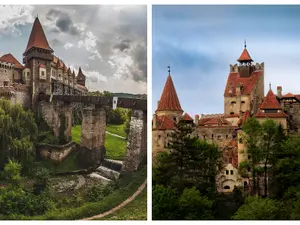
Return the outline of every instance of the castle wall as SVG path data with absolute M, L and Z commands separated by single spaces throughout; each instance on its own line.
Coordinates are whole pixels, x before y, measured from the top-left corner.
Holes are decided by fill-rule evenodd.
M 288 117 L 288 126 L 290 131 L 292 132 L 299 133 L 300 131 L 300 103 L 298 102 L 288 102 L 284 103 L 282 102 L 281 104 L 285 112 L 286 110 Z
M 203 140 L 205 140 L 209 143 L 213 143 L 220 144 L 224 141 L 231 140 L 233 135 L 234 128 L 230 126 L 217 126 L 213 127 L 213 126 L 208 127 L 202 126 L 200 126 L 196 128 L 196 136 Z
M 152 130 L 152 154 L 154 155 L 159 152 L 161 152 L 165 150 L 168 144 L 169 138 L 168 138 L 172 132 L 173 131 L 167 130 Z

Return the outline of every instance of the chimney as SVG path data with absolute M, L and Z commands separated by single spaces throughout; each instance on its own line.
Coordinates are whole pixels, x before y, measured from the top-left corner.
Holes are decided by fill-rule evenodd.
M 157 115 L 155 114 L 153 114 L 152 128 L 152 129 L 156 129 L 157 121 Z
M 195 116 L 195 124 L 198 125 L 199 121 L 199 115 L 197 113 Z
M 277 86 L 277 95 L 280 99 L 282 96 L 282 87 L 281 86 Z

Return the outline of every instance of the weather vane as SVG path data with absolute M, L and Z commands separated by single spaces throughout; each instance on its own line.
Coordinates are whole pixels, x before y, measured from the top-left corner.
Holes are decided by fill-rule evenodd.
M 269 82 L 269 88 L 271 91 L 271 82 Z
M 246 49 L 246 38 L 244 41 L 244 46 Z
M 171 65 L 167 66 L 169 75 L 170 73 L 170 66 Z

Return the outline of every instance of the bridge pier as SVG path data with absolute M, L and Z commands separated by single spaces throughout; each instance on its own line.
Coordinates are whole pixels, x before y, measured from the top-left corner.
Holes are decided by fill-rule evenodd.
M 130 124 L 130 129 L 128 137 L 127 147 L 127 151 L 125 159 L 123 163 L 122 172 L 129 172 L 136 171 L 142 163 L 146 163 L 147 157 L 147 114 L 145 111 L 139 110 L 133 110 L 131 119 Z
M 105 141 L 106 119 L 106 113 L 103 107 L 87 107 L 83 109 L 83 116 L 81 129 L 81 159 L 82 163 L 81 164 L 85 167 L 91 167 L 95 168 L 100 165 L 100 164 L 104 158 L 105 154 L 105 149 L 104 145 Z

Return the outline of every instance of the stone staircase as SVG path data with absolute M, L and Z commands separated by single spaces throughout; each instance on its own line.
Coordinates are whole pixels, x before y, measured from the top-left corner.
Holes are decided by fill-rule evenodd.
M 93 172 L 87 176 L 98 179 L 101 184 L 106 185 L 118 179 L 120 175 L 120 173 L 123 163 L 122 161 L 109 159 L 104 159 L 100 166 Z

